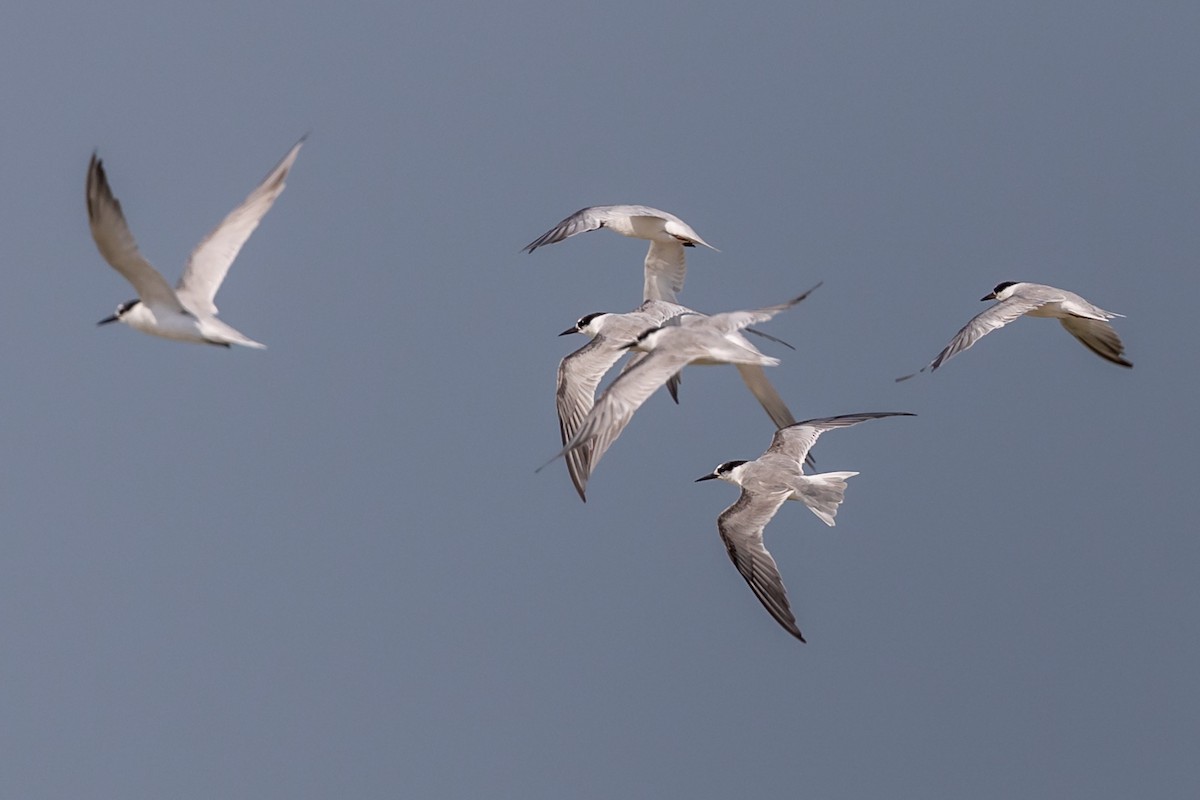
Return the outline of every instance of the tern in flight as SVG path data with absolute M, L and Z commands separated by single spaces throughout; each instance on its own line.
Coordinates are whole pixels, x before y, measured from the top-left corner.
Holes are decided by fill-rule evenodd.
M 557 372 L 556 402 L 563 445 L 570 440 L 594 404 L 596 388 L 603 377 L 624 354 L 633 352 L 622 371 L 627 371 L 647 354 L 626 346 L 649 329 L 666 324 L 688 325 L 707 316 L 681 305 L 648 299 L 637 309 L 626 314 L 597 312 L 580 317 L 575 326 L 562 332 L 560 336 L 581 333 L 592 337 L 590 342 L 562 359 Z M 777 429 L 796 422 L 789 408 L 767 377 L 762 365 L 738 363 L 736 367 L 748 388 L 757 398 Z M 592 447 L 586 444 L 566 453 L 565 460 L 569 475 L 580 497 L 586 502 L 584 486 Z M 667 379 L 666 386 L 673 400 L 678 403 L 679 372 Z M 791 347 L 777 338 L 748 327 L 749 332 Z
M 827 525 L 833 526 L 838 509 L 843 500 L 847 479 L 860 473 L 850 471 L 804 475 L 802 466 L 805 456 L 823 432 L 875 419 L 893 416 L 913 416 L 907 412 L 875 412 L 806 420 L 776 431 L 769 447 L 758 459 L 729 461 L 718 465 L 712 473 L 698 478 L 696 482 L 719 479 L 738 485 L 742 489 L 738 500 L 721 513 L 717 521 L 718 529 L 731 560 L 767 611 L 791 634 L 801 641 L 805 641 L 793 615 L 777 565 L 762 541 L 764 528 L 787 500 L 801 501 Z
M 522 249 L 529 254 L 539 247 L 561 241 L 583 232 L 606 228 L 628 237 L 650 240 L 650 244 L 644 263 L 644 284 L 643 299 L 676 302 L 677 294 L 682 290 L 686 275 L 686 262 L 684 248 L 698 245 L 717 250 L 706 242 L 685 222 L 673 214 L 650 207 L 639 205 L 608 205 L 584 208 L 566 218 Z
M 1042 284 L 1009 281 L 1001 283 L 980 301 L 997 300 L 996 304 L 977 315 L 964 326 L 930 364 L 920 370 L 932 372 L 953 356 L 971 347 L 982 337 L 1023 316 L 1056 318 L 1068 332 L 1094 353 L 1108 361 L 1128 368 L 1134 365 L 1124 357 L 1124 345 L 1107 320 L 1123 316 L 1098 307 L 1075 293 Z M 901 381 L 913 377 L 917 372 L 895 379 Z
M 778 359 L 761 354 L 740 332 L 748 326 L 764 322 L 805 299 L 816 286 L 786 303 L 757 310 L 728 312 L 707 316 L 687 317 L 687 322 L 651 328 L 624 345 L 624 349 L 636 349 L 649 354 L 627 369 L 603 391 L 565 446 L 551 461 L 585 445 L 589 450 L 584 468 L 577 477 L 576 487 L 582 496 L 591 473 L 603 455 L 618 437 L 647 398 L 685 366 L 692 364 L 713 365 L 728 364 L 764 366 L 774 366 L 780 363 Z
M 141 255 L 123 214 L 120 203 L 113 195 L 101 160 L 93 153 L 87 173 L 86 198 L 91 233 L 101 254 L 107 262 L 131 283 L 138 292 L 138 298 L 119 305 L 113 315 L 101 321 L 101 325 L 119 321 L 145 333 L 180 341 L 211 344 L 227 347 L 236 344 L 256 348 L 265 347 L 218 319 L 214 297 L 239 251 L 284 188 L 286 178 L 304 141 L 303 137 L 242 203 L 235 209 L 193 250 L 177 286 L 173 290 L 160 273 Z
M 580 332 L 592 338 L 589 342 L 562 359 L 557 370 L 556 403 L 563 445 L 572 438 L 581 423 L 593 406 L 596 388 L 603 377 L 621 357 L 630 352 L 625 346 L 644 332 L 680 315 L 695 313 L 683 306 L 658 300 L 647 300 L 637 309 L 626 314 L 598 312 L 585 315 L 572 327 L 562 332 L 560 337 Z M 586 501 L 585 488 L 591 447 L 583 445 L 564 455 L 568 472 L 581 498 Z M 677 402 L 678 375 L 668 379 L 668 389 Z M 645 357 L 645 353 L 634 353 L 626 364 L 626 370 Z

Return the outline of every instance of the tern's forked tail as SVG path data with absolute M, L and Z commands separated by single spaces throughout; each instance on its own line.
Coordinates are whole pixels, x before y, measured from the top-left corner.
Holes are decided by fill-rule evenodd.
M 847 479 L 860 473 L 851 471 L 843 471 L 801 476 L 801 482 L 796 491 L 801 501 L 810 508 L 814 514 L 829 526 L 834 526 L 839 505 L 843 502 Z

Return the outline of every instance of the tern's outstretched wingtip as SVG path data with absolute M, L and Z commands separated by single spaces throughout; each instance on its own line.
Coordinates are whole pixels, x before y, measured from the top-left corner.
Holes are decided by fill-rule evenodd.
M 565 447 L 558 452 L 535 470 L 535 474 L 539 473 L 551 464 L 560 458 L 564 457 L 574 447 Z
M 746 332 L 751 333 L 760 337 L 784 346 L 794 351 L 796 348 L 789 343 L 783 340 L 752 327 L 746 328 Z
M 823 285 L 823 280 L 817 283 L 809 289 L 791 300 L 786 305 L 790 307 L 797 304 L 804 300 L 815 291 Z
M 915 372 L 896 378 L 894 382 L 901 382 L 906 381 L 920 374 L 930 370 L 930 366 L 926 366 Z

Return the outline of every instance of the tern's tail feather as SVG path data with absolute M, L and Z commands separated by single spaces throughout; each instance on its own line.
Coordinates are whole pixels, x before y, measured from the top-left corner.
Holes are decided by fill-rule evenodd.
M 839 505 L 843 502 L 847 479 L 860 474 L 856 472 L 844 471 L 802 476 L 802 482 L 797 491 L 801 501 L 805 503 L 813 513 L 829 526 L 834 526 Z
M 266 345 L 251 339 L 229 325 L 216 318 L 210 318 L 204 321 L 202 331 L 213 342 L 219 344 L 234 344 L 259 349 L 265 349 Z
M 681 382 L 681 372 L 677 372 L 672 377 L 668 379 L 666 384 L 670 395 L 673 401 L 678 405 L 679 401 L 678 393 Z

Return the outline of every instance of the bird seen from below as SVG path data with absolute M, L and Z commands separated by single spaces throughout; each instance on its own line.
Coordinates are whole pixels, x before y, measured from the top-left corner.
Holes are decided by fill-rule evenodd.
M 803 502 L 825 525 L 833 526 L 838 509 L 843 500 L 847 480 L 859 472 L 832 472 L 809 475 L 803 473 L 802 464 L 808 452 L 823 432 L 853 425 L 869 420 L 895 416 L 915 416 L 908 412 L 872 412 L 806 420 L 776 431 L 768 448 L 758 459 L 728 461 L 717 466 L 712 473 L 698 478 L 696 482 L 718 479 L 738 485 L 742 489 L 738 500 L 719 515 L 717 523 L 719 533 L 735 566 L 767 611 L 792 635 L 801 641 L 805 641 L 792 612 L 778 567 L 763 542 L 763 530 L 783 504 L 790 500 Z
M 93 153 L 88 170 L 86 184 L 87 211 L 92 236 L 103 258 L 138 290 L 138 298 L 119 305 L 113 315 L 102 320 L 98 324 L 121 322 L 145 333 L 173 340 L 229 347 L 234 344 L 255 348 L 266 347 L 218 319 L 214 297 L 239 251 L 285 187 L 285 180 L 304 141 L 302 137 L 254 190 L 193 250 L 177 286 L 173 290 L 163 277 L 141 254 L 125 219 L 120 203 L 113 195 L 101 160 Z

